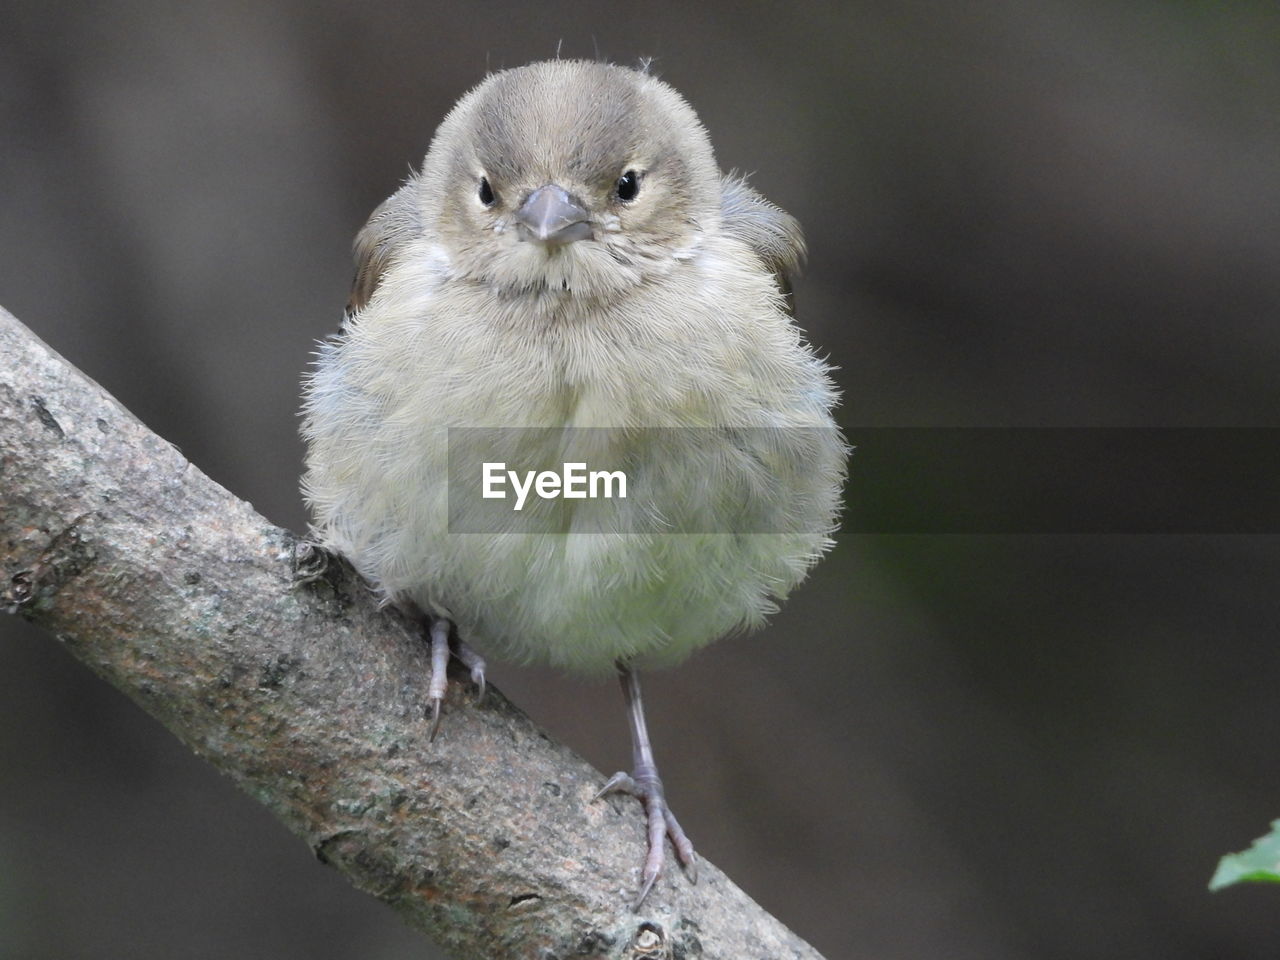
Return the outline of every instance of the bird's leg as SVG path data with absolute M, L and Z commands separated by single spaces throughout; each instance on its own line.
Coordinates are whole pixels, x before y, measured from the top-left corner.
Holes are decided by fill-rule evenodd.
M 429 737 L 433 742 L 441 725 L 442 703 L 446 693 L 448 680 L 447 672 L 449 658 L 451 651 L 468 668 L 472 682 L 478 687 L 477 702 L 482 698 L 485 690 L 485 661 L 477 652 L 453 633 L 453 625 L 448 618 L 427 614 L 411 601 L 401 600 L 398 604 L 403 613 L 421 625 L 429 641 L 431 662 L 431 669 L 427 692 L 432 714 L 432 722 Z
M 440 617 L 431 617 L 428 622 L 428 635 L 430 644 L 431 670 L 427 693 L 432 712 L 432 722 L 429 738 L 433 742 L 440 727 L 442 702 L 447 690 L 447 666 L 450 653 L 449 640 L 452 625 L 448 620 Z
M 486 663 L 482 656 L 459 637 L 455 637 L 453 653 L 469 671 L 471 680 L 478 688 L 476 702 L 479 703 L 483 699 L 486 687 L 485 675 Z
M 617 664 L 627 709 L 633 748 L 633 769 L 630 775 L 624 772 L 615 773 L 597 794 L 596 799 L 612 792 L 627 792 L 638 798 L 644 806 L 647 819 L 647 852 L 643 866 L 641 890 L 633 906 L 638 911 L 658 877 L 665 860 L 665 838 L 670 837 L 678 859 L 686 869 L 692 881 L 696 883 L 696 858 L 692 845 L 666 804 L 662 783 L 656 766 L 644 716 L 638 673 L 622 660 Z

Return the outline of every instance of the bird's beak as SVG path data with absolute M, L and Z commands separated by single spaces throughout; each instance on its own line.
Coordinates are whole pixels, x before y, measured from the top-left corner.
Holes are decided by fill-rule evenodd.
M 562 188 L 553 182 L 532 191 L 515 214 L 520 239 L 534 241 L 549 247 L 562 245 L 583 239 L 590 239 L 593 235 L 587 211 Z

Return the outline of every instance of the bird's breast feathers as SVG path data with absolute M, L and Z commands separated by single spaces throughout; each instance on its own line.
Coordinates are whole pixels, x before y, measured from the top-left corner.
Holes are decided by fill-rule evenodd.
M 322 352 L 308 383 L 305 427 L 310 449 L 305 487 L 322 537 L 392 596 L 402 596 L 451 616 L 467 635 L 505 654 L 588 670 L 606 670 L 619 655 L 673 661 L 718 635 L 758 622 L 826 549 L 834 524 L 844 453 L 829 416 L 835 395 L 826 372 L 783 309 L 772 277 L 730 237 L 711 237 L 657 283 L 641 285 L 628 297 L 603 304 L 552 287 L 508 297 L 483 285 L 456 282 L 445 252 L 425 239 L 413 242 L 389 268 L 370 301 Z M 587 532 L 450 532 L 450 428 L 605 428 L 597 448 L 656 479 L 654 496 L 668 500 L 666 507 L 638 495 L 614 505 L 602 533 L 600 504 L 584 504 L 596 521 Z M 641 514 L 678 509 L 696 529 L 686 533 L 635 532 Z M 774 514 L 786 520 L 773 534 L 734 529 L 734 524 L 765 524 Z M 452 450 L 453 457 L 485 460 L 484 433 L 467 433 L 481 449 Z M 553 461 L 561 446 L 541 452 Z M 732 436 L 715 428 L 745 428 Z

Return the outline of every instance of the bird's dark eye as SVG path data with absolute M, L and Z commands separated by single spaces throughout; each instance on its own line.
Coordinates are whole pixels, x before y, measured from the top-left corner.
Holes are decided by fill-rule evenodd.
M 481 177 L 478 189 L 478 197 L 481 203 L 486 207 L 492 207 L 496 201 L 496 196 L 489 182 L 486 177 Z
M 640 176 L 635 170 L 627 170 L 619 179 L 615 187 L 615 194 L 619 200 L 625 203 L 633 201 L 638 194 L 640 185 Z

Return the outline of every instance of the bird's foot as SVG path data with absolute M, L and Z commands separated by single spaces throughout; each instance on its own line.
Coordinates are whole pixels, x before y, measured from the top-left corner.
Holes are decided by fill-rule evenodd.
M 485 676 L 486 665 L 484 659 L 472 648 L 460 639 L 454 638 L 451 645 L 451 622 L 443 617 L 434 617 L 429 619 L 427 630 L 431 649 L 431 674 L 428 686 L 428 696 L 432 717 L 429 739 L 433 742 L 441 726 L 442 706 L 448 683 L 447 670 L 449 657 L 451 652 L 469 669 L 471 681 L 478 687 L 477 704 L 483 698 L 486 687 Z
M 691 843 L 671 812 L 665 800 L 662 783 L 655 768 L 638 767 L 632 774 L 621 772 L 615 773 L 596 795 L 596 800 L 615 792 L 627 793 L 640 800 L 645 810 L 647 821 L 647 851 L 643 866 L 640 891 L 633 905 L 633 910 L 639 910 L 660 874 L 665 861 L 665 840 L 670 837 L 676 856 L 693 883 L 697 881 L 697 858 Z
M 459 638 L 455 638 L 453 653 L 469 671 L 471 682 L 477 686 L 476 704 L 483 700 L 486 689 L 486 681 L 485 677 L 486 663 L 482 656 L 465 642 Z

